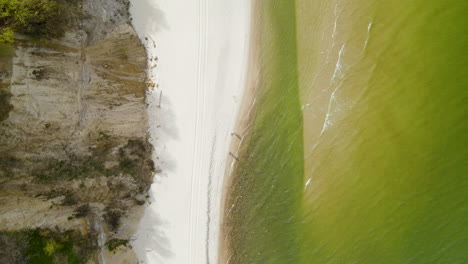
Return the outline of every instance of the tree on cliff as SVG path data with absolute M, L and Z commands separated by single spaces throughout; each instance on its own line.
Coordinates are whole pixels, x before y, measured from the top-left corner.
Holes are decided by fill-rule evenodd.
M 57 0 L 0 0 L 0 44 L 11 43 L 15 33 L 23 34 L 35 37 L 53 37 L 61 33 L 56 29 L 60 27 L 59 10 Z

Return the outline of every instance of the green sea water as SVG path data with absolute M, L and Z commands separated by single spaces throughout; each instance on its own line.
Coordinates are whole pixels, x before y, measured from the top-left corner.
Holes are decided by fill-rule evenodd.
M 256 113 L 248 141 L 238 163 L 228 199 L 229 207 L 225 220 L 228 227 L 227 235 L 232 249 L 229 263 L 295 263 L 299 261 L 301 242 L 299 235 L 302 230 L 300 225 L 302 200 L 303 171 L 303 131 L 298 82 L 295 30 L 295 7 L 292 1 L 264 1 L 260 4 L 259 19 L 260 60 L 262 72 L 256 106 Z
M 231 252 L 231 263 L 301 263 L 306 264 L 341 263 L 468 263 L 468 167 L 467 163 L 468 35 L 468 2 L 459 0 L 430 0 L 426 1 L 378 0 L 299 0 L 295 1 L 261 0 L 260 19 L 262 73 L 254 123 L 249 140 L 237 168 L 228 202 L 232 208 L 226 216 Z

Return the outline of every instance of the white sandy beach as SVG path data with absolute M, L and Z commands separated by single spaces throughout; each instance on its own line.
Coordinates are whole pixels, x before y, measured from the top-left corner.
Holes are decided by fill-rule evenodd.
M 154 155 L 155 166 L 163 171 L 157 174 L 151 189 L 151 203 L 146 209 L 133 245 L 142 263 L 181 264 L 217 263 L 218 243 L 222 194 L 225 168 L 232 132 L 244 89 L 249 50 L 251 1 L 247 0 L 200 0 L 196 1 L 178 0 L 132 0 L 131 11 L 134 25 L 148 49 L 150 76 L 156 86 L 148 97 L 151 141 L 155 148 Z M 161 102 L 159 97 L 162 91 Z

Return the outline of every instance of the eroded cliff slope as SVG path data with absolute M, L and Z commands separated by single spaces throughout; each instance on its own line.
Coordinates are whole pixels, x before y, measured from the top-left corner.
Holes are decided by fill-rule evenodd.
M 66 15 L 69 21 L 62 38 L 36 41 L 24 36 L 16 36 L 12 54 L 0 58 L 0 227 L 0 244 L 4 245 L 4 251 L 0 250 L 0 259 L 19 263 L 28 262 L 28 256 L 24 256 L 25 248 L 7 250 L 5 245 L 28 241 L 35 235 L 57 243 L 65 243 L 60 236 L 67 230 L 72 230 L 67 237 L 70 241 L 83 238 L 89 241 L 89 254 L 78 258 L 81 264 L 87 261 L 101 262 L 106 259 L 118 259 L 110 263 L 123 263 L 134 260 L 134 256 L 124 252 L 130 250 L 125 243 L 132 235 L 151 183 L 154 170 L 148 138 L 145 98 L 146 67 L 147 63 L 145 50 L 130 23 L 127 0 L 84 0 L 69 4 L 70 8 Z M 65 256 L 58 249 L 51 253 L 52 259 Z M 113 255 L 108 249 L 121 249 Z

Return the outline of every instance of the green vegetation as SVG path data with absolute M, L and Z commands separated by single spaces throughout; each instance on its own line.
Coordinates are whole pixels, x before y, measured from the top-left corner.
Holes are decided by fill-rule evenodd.
M 60 16 L 58 2 L 54 0 L 0 0 L 0 44 L 13 42 L 14 33 L 19 33 L 35 37 L 57 37 L 62 33 L 60 30 L 60 26 L 63 22 Z
M 62 233 L 41 229 L 28 230 L 17 232 L 4 232 L 0 233 L 0 245 L 3 250 L 0 255 L 0 260 L 4 263 L 52 264 L 53 263 L 76 264 L 86 263 L 94 258 L 97 248 L 95 245 L 96 238 L 91 236 L 82 236 L 78 231 L 67 231 Z
M 71 157 L 70 160 L 62 160 L 52 159 L 45 163 L 44 169 L 37 171 L 34 175 L 36 180 L 40 182 L 46 183 L 50 183 L 55 182 L 61 180 L 71 180 L 83 177 L 93 177 L 101 175 L 109 176 L 113 172 L 106 170 L 103 164 L 103 161 L 98 158 L 94 156 L 89 156 L 87 157 Z
M 13 50 L 11 46 L 9 45 L 2 44 L 2 42 L 0 42 L 0 59 L 2 58 L 6 58 L 11 57 L 11 54 L 12 56 L 14 50 Z
M 136 177 L 144 177 L 141 183 L 150 180 L 151 171 L 154 171 L 153 164 L 149 157 L 150 150 L 150 146 L 141 140 L 129 140 L 127 144 L 119 148 L 117 157 L 118 165 L 111 168 L 106 168 L 103 162 L 114 159 L 112 148 L 119 144 L 114 140 L 103 133 L 102 132 L 96 148 L 92 149 L 92 155 L 79 157 L 72 155 L 66 160 L 51 159 L 43 163 L 42 168 L 36 170 L 34 174 L 36 181 L 43 183 L 52 183 L 61 180 L 71 180 L 81 178 L 104 176 L 114 176 L 122 173 Z
M 128 240 L 116 239 L 110 239 L 112 240 L 108 240 L 105 245 L 109 251 L 113 251 L 120 246 L 124 246 L 125 247 L 129 245 L 129 241 Z

